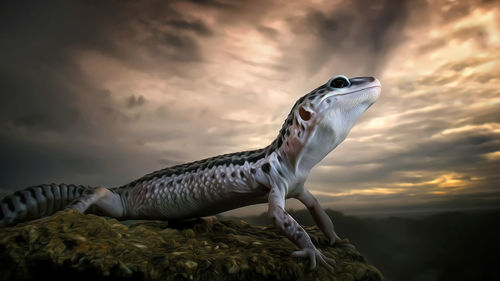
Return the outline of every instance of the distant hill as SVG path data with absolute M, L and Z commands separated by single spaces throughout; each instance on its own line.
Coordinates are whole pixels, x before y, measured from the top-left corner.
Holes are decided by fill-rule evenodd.
M 456 281 L 463 280 L 487 281 L 500 280 L 500 238 L 500 210 L 481 213 L 449 212 L 416 219 L 395 217 L 381 218 L 363 218 L 348 216 L 334 210 L 327 210 L 328 215 L 332 218 L 337 232 L 341 238 L 348 238 L 367 259 L 372 264 L 379 269 L 388 281 L 397 281 L 402 280 L 415 281 L 452 280 Z M 290 214 L 300 223 L 307 226 L 315 224 L 307 210 L 289 210 Z M 260 215 L 241 218 L 250 223 L 258 225 L 266 225 L 270 223 L 265 213 Z

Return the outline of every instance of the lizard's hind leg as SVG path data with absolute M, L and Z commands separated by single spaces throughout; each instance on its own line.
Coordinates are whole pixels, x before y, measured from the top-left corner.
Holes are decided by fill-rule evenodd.
M 85 193 L 79 198 L 74 201 L 67 206 L 67 208 L 76 210 L 83 213 L 92 206 L 96 207 L 105 215 L 113 217 L 118 218 L 122 217 L 124 212 L 123 204 L 121 200 L 120 195 L 106 188 L 102 187 L 98 187 L 93 190 L 91 190 Z

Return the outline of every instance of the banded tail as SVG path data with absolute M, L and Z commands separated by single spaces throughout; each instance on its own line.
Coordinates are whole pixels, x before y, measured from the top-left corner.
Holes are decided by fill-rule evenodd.
M 71 202 L 87 193 L 91 192 L 96 188 L 87 186 L 68 184 L 44 184 L 30 187 L 7 196 L 0 201 L 0 227 L 10 226 L 23 221 L 31 220 L 51 215 L 60 210 L 62 210 Z

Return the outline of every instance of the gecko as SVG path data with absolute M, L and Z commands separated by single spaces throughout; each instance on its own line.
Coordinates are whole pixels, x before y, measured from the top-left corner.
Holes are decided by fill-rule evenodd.
M 83 213 L 93 213 L 120 219 L 143 219 L 180 220 L 208 216 L 245 206 L 268 202 L 268 216 L 277 228 L 299 248 L 291 256 L 309 259 L 311 269 L 316 268 L 317 262 L 332 272 L 335 261 L 318 250 L 305 230 L 285 211 L 285 199 L 296 198 L 308 209 L 317 225 L 333 245 L 342 241 L 334 230 L 333 222 L 310 191 L 305 188 L 305 183 L 312 168 L 316 165 L 342 142 L 360 117 L 380 97 L 381 83 L 375 77 L 362 77 L 348 78 L 343 75 L 337 75 L 297 100 L 283 124 L 276 139 L 265 148 L 221 155 L 193 162 L 169 167 L 153 172 L 122 186 L 110 188 L 100 186 L 96 187 L 68 184 L 44 184 L 30 187 L 7 196 L 0 203 L 0 227 L 6 227 L 21 222 L 47 216 L 64 209 L 73 209 Z

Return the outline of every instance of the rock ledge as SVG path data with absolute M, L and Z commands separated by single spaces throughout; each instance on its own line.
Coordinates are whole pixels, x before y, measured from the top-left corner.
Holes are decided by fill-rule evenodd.
M 378 281 L 384 279 L 379 271 L 366 263 L 364 258 L 353 248 L 341 245 L 329 247 L 325 238 L 316 227 L 306 228 L 313 241 L 322 252 L 336 260 L 335 274 L 331 274 L 321 267 L 314 271 L 308 271 L 308 261 L 289 256 L 296 247 L 273 227 L 259 227 L 250 225 L 242 221 L 220 221 L 216 219 L 201 219 L 181 224 L 163 221 L 153 221 L 137 222 L 127 226 L 116 220 L 92 215 L 84 215 L 74 211 L 61 211 L 52 216 L 12 227 L 0 229 L 0 280 L 91 280 L 273 280 L 297 280 Z

